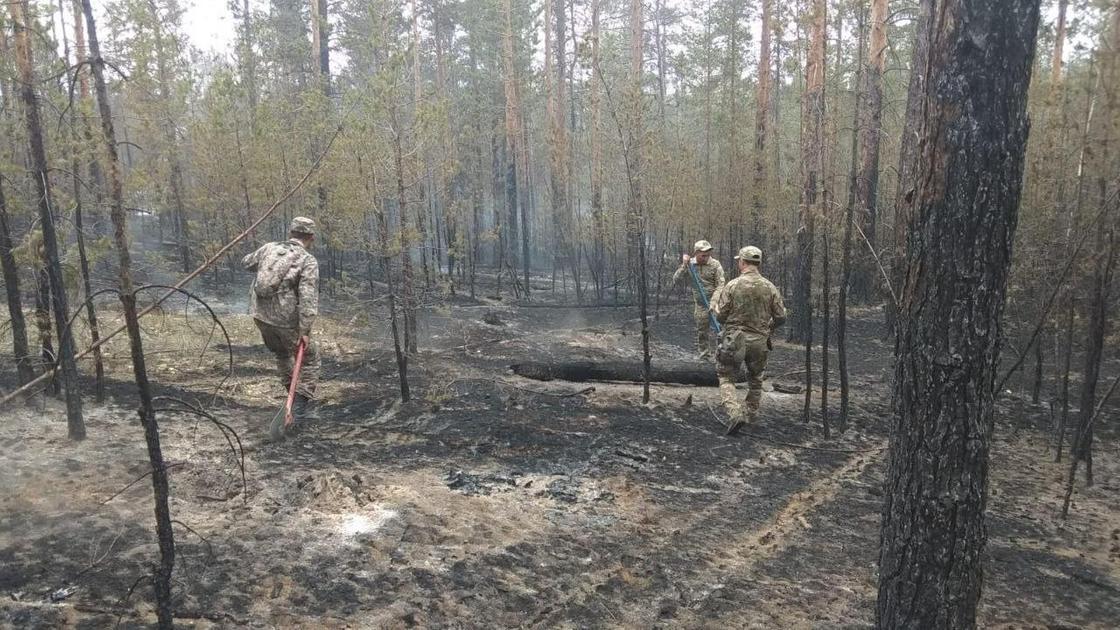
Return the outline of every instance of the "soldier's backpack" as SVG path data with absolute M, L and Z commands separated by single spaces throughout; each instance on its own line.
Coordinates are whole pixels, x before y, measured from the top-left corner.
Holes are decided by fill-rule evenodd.
M 293 285 L 300 270 L 299 262 L 302 256 L 302 249 L 291 243 L 284 242 L 272 244 L 263 254 L 259 263 L 254 284 L 254 291 L 259 298 L 273 298 L 283 287 Z

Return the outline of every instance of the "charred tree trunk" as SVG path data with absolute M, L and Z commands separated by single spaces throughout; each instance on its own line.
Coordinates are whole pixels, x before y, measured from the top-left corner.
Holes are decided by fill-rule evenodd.
M 803 125 L 801 145 L 802 183 L 797 232 L 797 248 L 794 299 L 788 341 L 806 343 L 807 361 L 811 356 L 812 320 L 812 272 L 815 243 L 815 220 L 819 203 L 818 197 L 823 175 L 823 156 L 825 107 L 824 94 L 826 20 L 826 8 L 824 0 L 813 0 L 809 51 L 806 68 L 806 86 L 803 101 Z
M 35 280 L 35 322 L 38 335 L 40 363 L 44 371 L 49 373 L 57 358 L 53 343 L 53 335 L 50 304 L 51 296 L 50 282 L 47 270 L 48 264 L 46 258 L 41 235 L 33 234 L 33 241 L 36 257 Z M 52 395 L 57 396 L 61 395 L 61 383 L 56 379 L 52 377 L 49 390 Z
M 761 0 L 761 26 L 756 100 L 754 154 L 754 180 L 752 194 L 753 198 L 751 224 L 752 238 L 762 244 L 759 240 L 762 229 L 762 218 L 765 207 L 766 171 L 766 147 L 770 115 L 771 81 L 771 7 L 774 0 Z
M 34 378 L 34 370 L 27 335 L 26 321 L 23 313 L 18 268 L 12 252 L 12 241 L 2 177 L 0 179 L 0 268 L 2 268 L 13 339 L 13 355 L 20 385 L 24 385 Z
M 148 379 L 132 281 L 130 271 L 130 257 L 127 234 L 127 220 L 124 209 L 120 166 L 108 92 L 104 77 L 104 61 L 101 55 L 97 32 L 90 0 L 81 0 L 88 32 L 90 49 L 90 64 L 93 75 L 109 166 L 108 178 L 114 236 L 119 258 L 119 289 L 130 345 L 133 370 L 140 398 L 139 416 L 144 432 L 152 472 L 151 476 L 155 503 L 156 528 L 161 561 L 155 572 L 154 587 L 159 628 L 169 630 L 173 627 L 173 605 L 171 593 L 171 580 L 175 556 L 174 538 L 170 514 L 168 477 L 162 454 L 158 425 L 153 406 L 150 385 Z
M 390 325 L 398 371 L 400 393 L 402 402 L 408 402 L 410 398 L 410 389 L 407 376 L 408 366 L 408 358 L 406 349 L 402 349 L 397 310 L 394 274 L 390 249 L 389 232 L 385 209 L 381 208 L 377 213 L 378 231 L 378 238 L 382 253 L 381 259 L 382 269 L 388 285 L 388 305 L 390 317 Z
M 590 198 L 593 228 L 593 242 L 591 256 L 591 271 L 595 284 L 597 301 L 602 302 L 605 298 L 606 279 L 605 274 L 605 235 L 606 229 L 602 203 L 603 174 L 602 155 L 602 127 L 601 94 L 600 41 L 600 22 L 601 0 L 591 0 L 592 4 L 591 60 L 590 99 L 591 116 L 590 141 L 591 146 L 590 159 Z
M 825 0 L 814 0 L 812 6 L 810 44 L 806 67 L 806 85 L 803 101 L 803 125 L 801 142 L 802 172 L 802 184 L 797 233 L 797 248 L 793 311 L 789 335 L 789 341 L 804 343 L 805 377 L 805 394 L 802 421 L 809 423 L 812 411 L 812 359 L 813 325 L 812 273 L 815 244 L 815 222 L 820 202 L 819 196 L 824 174 L 824 132 L 825 112 L 824 86 L 827 22 Z
M 861 229 L 867 240 L 863 247 L 858 247 L 853 270 L 851 292 L 856 302 L 867 303 L 873 299 L 876 273 L 876 265 L 872 251 L 877 247 L 879 164 L 883 103 L 882 80 L 886 55 L 886 21 L 888 17 L 888 0 L 873 0 L 871 5 L 868 59 L 863 78 L 864 86 L 859 130 L 860 158 L 859 174 L 856 179 L 856 206 L 858 210 Z
M 860 91 L 856 89 L 853 107 L 853 122 L 848 195 L 845 214 L 842 248 L 841 275 L 838 304 L 837 342 L 840 389 L 840 411 L 838 420 L 839 430 L 844 431 L 848 425 L 850 406 L 850 390 L 847 349 L 847 310 L 852 267 L 852 247 L 855 201 L 855 192 L 858 164 L 861 111 L 862 103 Z M 860 85 L 863 71 L 863 54 L 865 33 L 864 16 L 864 7 L 856 7 L 858 36 L 856 74 L 856 85 Z
M 95 402 L 103 403 L 105 390 L 103 357 L 100 345 L 100 334 L 92 292 L 89 263 L 85 240 L 84 212 L 81 173 L 80 151 L 75 150 L 71 165 L 71 176 L 74 211 L 75 238 L 79 255 L 79 268 L 85 299 L 84 301 L 94 357 L 95 381 Z M 76 79 L 79 84 L 79 93 L 82 99 L 78 113 L 73 112 L 74 100 L 70 97 L 71 117 L 71 138 L 76 147 L 80 146 L 78 128 L 84 130 L 87 139 L 91 140 L 88 119 L 85 114 L 85 106 L 89 96 L 86 71 L 81 65 L 86 59 L 84 37 L 84 30 L 81 25 L 80 8 L 74 5 L 74 16 L 76 71 Z M 63 23 L 64 58 L 68 60 L 70 56 L 69 41 Z M 91 180 L 95 186 L 99 186 L 93 166 L 97 163 L 91 160 Z M 59 12 L 64 22 L 63 4 L 59 1 Z M 101 196 L 99 187 L 96 195 Z
M 414 355 L 417 351 L 418 341 L 417 342 L 416 309 L 410 238 L 406 235 L 408 220 L 407 190 L 404 179 L 403 148 L 400 128 L 396 123 L 396 111 L 394 106 L 393 113 L 393 139 L 394 163 L 400 232 L 400 240 L 402 263 L 402 281 L 404 324 L 404 345 L 407 352 Z
M 1092 276 L 1087 287 L 1089 309 L 1084 369 L 1078 416 L 1078 427 L 1073 439 L 1071 453 L 1075 463 L 1084 461 L 1086 469 L 1086 483 L 1089 487 L 1093 484 L 1092 455 L 1093 429 L 1090 423 L 1093 417 L 1108 322 L 1108 312 L 1110 301 L 1110 290 L 1116 262 L 1116 243 L 1115 226 L 1111 225 L 1099 231 Z M 1104 184 L 1101 180 L 1101 201 L 1107 203 L 1103 196 Z
M 900 145 L 897 192 L 894 207 L 894 219 L 893 251 L 891 258 L 891 284 L 901 290 L 905 278 L 906 264 L 906 230 L 913 212 L 919 142 L 919 132 L 922 114 L 922 96 L 926 90 L 930 39 L 930 12 L 932 6 L 923 1 L 919 6 L 915 27 L 915 38 L 911 60 L 905 116 Z M 886 310 L 887 328 L 896 339 L 900 305 L 889 304 Z
M 1116 118 L 1120 107 L 1120 8 L 1114 1 L 1109 25 L 1099 49 L 1098 101 L 1093 106 L 1095 111 L 1090 122 L 1091 145 L 1085 153 L 1085 165 L 1100 208 L 1106 213 L 1104 226 L 1097 227 L 1092 275 L 1084 292 L 1089 298 L 1085 364 L 1081 390 L 1077 429 L 1071 450 L 1074 470 L 1078 462 L 1084 462 L 1086 467 L 1086 485 L 1093 485 L 1092 454 L 1093 430 L 1091 425 L 1096 399 L 1103 349 L 1107 333 L 1112 283 L 1116 261 L 1116 192 L 1109 190 L 1109 184 L 1115 177 L 1118 153 L 1113 145 L 1118 135 Z
M 167 158 L 169 166 L 169 185 L 173 210 L 175 234 L 178 246 L 182 271 L 187 274 L 194 268 L 191 259 L 191 240 L 189 223 L 184 200 L 184 186 L 181 160 L 178 149 L 179 143 L 175 118 L 171 111 L 173 98 L 170 83 L 166 45 L 163 35 L 161 17 L 154 0 L 149 0 L 153 21 L 159 95 L 162 105 L 166 109 L 164 125 Z
M 1060 408 L 1058 426 L 1056 431 L 1055 462 L 1061 462 L 1066 429 L 1068 423 L 1070 408 L 1070 375 L 1073 347 L 1073 336 L 1075 301 L 1070 290 L 1065 316 L 1065 331 L 1063 335 L 1062 366 L 1061 377 L 1059 389 L 1059 402 Z
M 974 628 L 982 578 L 989 449 L 993 425 L 994 387 L 1002 337 L 1001 325 L 1021 188 L 1028 128 L 1026 109 L 1039 17 L 1039 0 L 923 0 L 923 11 L 930 19 L 928 81 L 916 97 L 924 114 L 918 127 L 921 153 L 912 187 L 914 213 L 908 230 L 906 282 L 896 344 L 895 397 L 880 544 L 877 627 Z
M 645 221 L 642 191 L 643 141 L 644 136 L 642 74 L 643 66 L 643 21 L 642 0 L 631 0 L 630 13 L 630 31 L 631 117 L 629 133 L 629 158 L 627 166 L 629 185 L 629 230 L 632 248 L 638 262 L 637 277 L 643 358 L 643 404 L 650 401 L 650 381 L 651 359 L 649 343 L 650 337 L 648 322 L 648 290 L 644 225 Z
M 522 152 L 520 145 L 521 132 L 519 127 L 520 103 L 514 59 L 514 50 L 512 16 L 512 0 L 506 0 L 504 5 L 505 21 L 505 29 L 503 35 L 503 70 L 504 76 L 506 145 L 507 149 L 506 190 L 509 230 L 510 236 L 508 240 L 512 248 L 517 227 L 518 207 L 522 197 L 518 189 L 518 166 Z M 526 296 L 530 295 L 527 226 L 523 226 L 521 235 L 522 243 L 522 261 L 525 284 Z M 521 211 L 524 219 L 525 211 L 522 207 Z
M 95 399 L 98 403 L 103 402 L 105 393 L 104 370 L 103 358 L 100 346 L 100 333 L 94 301 L 91 297 L 93 293 L 90 275 L 89 262 L 85 242 L 83 211 L 81 197 L 80 182 L 75 175 L 73 181 L 75 207 L 74 212 L 74 218 L 75 236 L 79 254 L 80 273 L 83 285 L 86 311 L 94 358 L 95 380 Z M 71 166 L 75 174 L 79 171 L 79 164 L 76 159 Z
M 36 94 L 30 31 L 27 22 L 27 0 L 15 0 L 9 3 L 14 28 L 16 57 L 20 78 L 19 92 L 24 105 L 30 146 L 30 156 L 38 207 L 46 274 L 49 281 L 52 308 L 59 344 L 58 362 L 61 366 L 67 411 L 68 432 L 71 439 L 80 440 L 85 438 L 85 430 L 79 380 L 71 331 L 68 325 L 69 314 L 66 290 L 62 273 L 49 178 L 49 169 Z

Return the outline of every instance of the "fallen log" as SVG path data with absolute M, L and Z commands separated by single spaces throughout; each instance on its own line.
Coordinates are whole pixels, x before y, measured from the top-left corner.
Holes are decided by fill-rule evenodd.
M 544 381 L 561 380 L 572 382 L 605 381 L 643 382 L 642 366 L 640 362 L 629 363 L 616 361 L 608 362 L 577 361 L 558 363 L 529 362 L 513 364 L 510 368 L 514 374 L 527 378 Z M 714 365 L 692 364 L 675 367 L 665 367 L 651 366 L 650 375 L 651 382 L 660 383 L 715 387 L 718 383 Z M 736 377 L 736 382 L 744 382 L 745 376 L 741 374 Z

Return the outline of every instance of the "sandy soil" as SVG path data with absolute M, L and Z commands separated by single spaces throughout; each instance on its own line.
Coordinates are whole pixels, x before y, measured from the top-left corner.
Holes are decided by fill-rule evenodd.
M 864 627 L 872 622 L 890 361 L 873 312 L 853 322 L 854 420 L 849 432 L 829 440 L 800 420 L 801 396 L 766 391 L 761 422 L 744 436 L 722 436 L 716 388 L 654 386 L 652 403 L 641 404 L 639 386 L 601 383 L 583 394 L 586 384 L 532 382 L 509 374 L 505 366 L 520 359 L 637 359 L 640 345 L 632 309 L 516 308 L 460 302 L 425 314 L 421 355 L 412 366 L 414 401 L 397 403 L 395 367 L 380 318 L 346 312 L 324 319 L 323 417 L 280 445 L 266 442 L 266 425 L 283 395 L 246 317 L 225 315 L 235 359 L 232 377 L 223 382 L 228 356 L 220 334 L 208 347 L 205 320 L 173 315 L 146 324 L 159 394 L 196 402 L 237 431 L 244 449 L 244 486 L 239 461 L 215 426 L 188 414 L 160 414 L 171 479 L 178 552 L 174 590 L 182 627 L 449 628 L 645 628 Z M 87 407 L 89 439 L 76 444 L 67 440 L 61 403 L 44 398 L 0 411 L 0 624 L 17 627 L 143 627 L 154 620 L 148 575 L 156 557 L 148 466 L 123 344 L 111 348 L 109 402 Z M 1077 489 L 1071 518 L 1059 516 L 1066 464 L 1054 464 L 1048 446 L 1049 413 L 1011 396 L 1002 399 L 993 456 L 986 580 L 980 620 L 985 627 L 1113 627 L 1120 616 L 1120 439 L 1104 426 L 1096 452 L 1096 487 Z M 689 318 L 673 312 L 654 324 L 656 362 L 691 362 Z M 800 351 L 779 342 L 769 372 L 777 377 L 797 369 Z

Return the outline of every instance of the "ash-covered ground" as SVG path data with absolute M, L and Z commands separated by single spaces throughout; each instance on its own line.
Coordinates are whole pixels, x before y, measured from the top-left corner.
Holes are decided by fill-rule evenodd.
M 802 395 L 775 393 L 769 380 L 760 422 L 738 437 L 723 436 L 716 388 L 655 385 L 648 405 L 635 384 L 538 382 L 510 375 L 506 366 L 519 361 L 640 360 L 640 336 L 634 308 L 517 308 L 459 300 L 424 312 L 420 354 L 410 364 L 414 400 L 400 404 L 395 363 L 380 305 L 324 317 L 317 334 L 323 346 L 322 418 L 280 444 L 268 443 L 266 426 L 283 399 L 270 360 L 246 315 L 224 315 L 230 346 L 197 312 L 169 309 L 144 324 L 158 394 L 197 403 L 236 431 L 244 452 L 244 475 L 226 439 L 210 421 L 182 413 L 160 413 L 178 548 L 174 590 L 182 627 L 450 628 L 628 628 L 865 627 L 872 623 L 891 363 L 877 311 L 858 314 L 851 326 L 853 413 L 851 428 L 826 440 L 821 436 L 818 390 L 812 424 L 802 424 Z M 0 411 L 0 624 L 15 627 L 144 627 L 155 621 L 148 576 L 157 559 L 149 470 L 123 338 L 108 347 L 109 400 L 87 406 L 88 440 L 69 442 L 61 402 L 41 397 Z M 1114 627 L 1120 617 L 1120 440 L 1108 426 L 1098 433 L 1094 488 L 1079 483 L 1070 519 L 1059 516 L 1067 464 L 1052 464 L 1048 408 L 1030 406 L 1014 391 L 1002 398 L 994 448 L 982 625 L 986 627 Z M 655 364 L 694 364 L 688 308 L 677 307 L 652 323 Z M 778 342 L 768 374 L 787 384 L 798 384 L 801 349 Z M 225 379 L 229 349 L 235 357 L 232 378 Z

